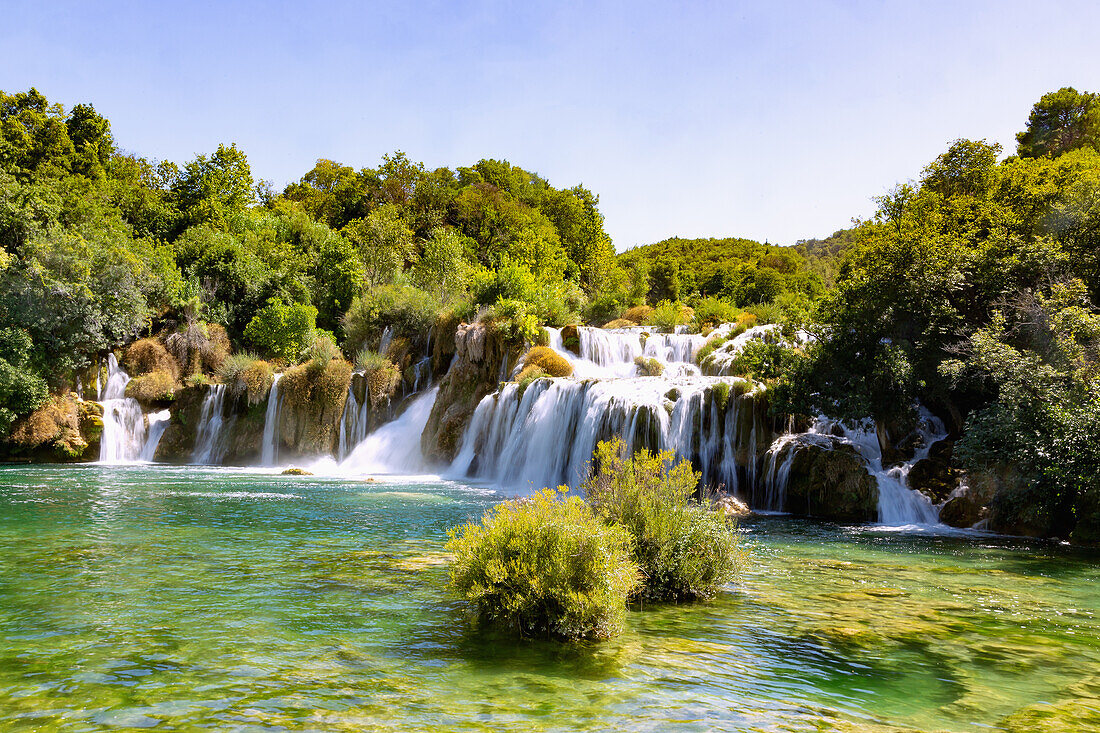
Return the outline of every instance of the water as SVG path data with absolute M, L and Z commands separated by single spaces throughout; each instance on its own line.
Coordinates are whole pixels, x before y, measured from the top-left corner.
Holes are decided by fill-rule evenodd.
M 197 465 L 219 465 L 226 449 L 223 430 L 225 426 L 224 405 L 227 386 L 220 384 L 210 385 L 202 405 L 196 435 L 195 446 L 191 462 Z
M 272 384 L 268 394 L 265 415 L 264 428 L 261 446 L 261 466 L 275 466 L 278 459 L 278 438 L 277 433 L 279 421 L 279 412 L 282 406 L 282 396 L 279 392 L 278 384 L 282 374 L 276 374 L 273 378 Z
M 746 525 L 747 571 L 740 583 L 706 604 L 649 607 L 630 613 L 625 636 L 602 645 L 524 644 L 466 630 L 457 603 L 445 590 L 447 528 L 481 513 L 499 497 L 450 482 L 397 479 L 372 483 L 201 467 L 0 467 L 0 729 L 72 731 L 133 729 L 300 730 L 984 731 L 1006 729 L 1005 718 L 1039 702 L 1071 710 L 1064 730 L 1088 730 L 1100 706 L 1099 557 L 1057 546 L 968 534 L 901 534 L 776 518 L 755 519 Z
M 310 466 L 312 472 L 345 475 L 388 474 L 415 474 L 426 473 L 429 469 L 423 458 L 420 445 L 421 435 L 427 422 L 438 391 L 436 387 L 422 394 L 415 396 L 399 417 L 379 427 L 355 445 L 346 456 L 337 463 L 328 458 L 322 458 Z
M 98 375 L 96 391 L 103 408 L 103 429 L 100 446 L 100 462 L 112 464 L 130 463 L 136 461 L 151 461 L 161 438 L 167 426 L 170 415 L 167 411 L 161 411 L 149 416 L 148 423 L 140 405 L 136 399 L 125 397 L 125 389 L 131 378 L 119 365 L 115 356 L 111 353 L 107 360 L 108 381 L 101 389 Z

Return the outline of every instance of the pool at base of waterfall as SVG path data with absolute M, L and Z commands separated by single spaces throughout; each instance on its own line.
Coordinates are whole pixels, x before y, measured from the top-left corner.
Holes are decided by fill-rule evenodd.
M 191 466 L 0 467 L 0 726 L 5 730 L 217 729 L 222 730 L 443 730 L 927 731 L 1030 730 L 1060 718 L 1066 731 L 1096 726 L 1100 704 L 1100 556 L 1065 546 L 969 533 L 915 533 L 823 524 L 786 517 L 755 517 L 743 523 L 746 573 L 710 603 L 648 606 L 630 612 L 624 636 L 602 644 L 519 643 L 468 629 L 460 606 L 447 590 L 446 529 L 479 516 L 502 496 L 457 482 L 392 476 L 366 481 Z

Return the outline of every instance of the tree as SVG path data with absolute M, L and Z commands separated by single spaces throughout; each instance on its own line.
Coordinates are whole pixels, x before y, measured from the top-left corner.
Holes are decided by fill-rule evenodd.
M 402 219 L 398 208 L 391 203 L 380 207 L 364 219 L 352 220 L 342 231 L 357 247 L 363 262 L 367 282 L 370 288 L 391 282 L 402 268 L 412 249 L 413 233 Z
M 246 155 L 234 144 L 227 146 L 221 143 L 211 156 L 200 155 L 185 166 L 183 172 L 174 183 L 172 190 L 187 224 L 209 223 L 224 227 L 227 217 L 242 213 L 256 201 L 255 185 Z
M 275 298 L 271 298 L 264 307 L 260 309 L 249 323 L 244 332 L 244 339 L 258 349 L 288 361 L 294 360 L 312 342 L 316 322 L 317 310 L 314 306 L 297 303 L 287 304 Z
M 437 293 L 441 302 L 445 302 L 452 296 L 459 291 L 466 278 L 469 267 L 466 254 L 471 241 L 453 229 L 445 227 L 438 227 L 432 230 L 431 235 L 423 244 L 423 250 L 413 270 L 415 283 L 423 289 Z
M 1100 95 L 1086 92 L 1077 92 L 1073 87 L 1065 87 L 1055 92 L 1044 94 L 1032 108 L 1026 130 L 1017 134 L 1018 154 L 1022 157 L 1056 157 L 1071 150 L 1084 147 L 1100 150 Z

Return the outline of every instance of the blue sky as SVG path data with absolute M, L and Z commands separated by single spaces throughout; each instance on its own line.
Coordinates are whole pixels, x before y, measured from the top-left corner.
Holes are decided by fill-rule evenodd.
M 564 186 L 582 183 L 600 195 L 607 227 L 619 249 L 672 236 L 742 236 L 782 243 L 827 234 L 872 211 L 871 197 L 912 176 L 957 137 L 988 138 L 1011 150 L 1031 106 L 1042 93 L 1067 85 L 1100 92 L 1100 2 L 905 2 L 709 3 L 451 2 L 333 3 L 5 2 L 0 7 L 0 89 L 11 92 L 35 86 L 50 98 L 68 105 L 87 100 L 110 119 L 120 145 L 147 157 L 182 162 L 223 142 L 236 142 L 247 152 L 255 175 L 281 186 L 305 173 L 320 156 L 357 166 L 376 165 L 383 153 L 399 149 L 431 166 L 469 164 L 482 157 L 505 158 Z

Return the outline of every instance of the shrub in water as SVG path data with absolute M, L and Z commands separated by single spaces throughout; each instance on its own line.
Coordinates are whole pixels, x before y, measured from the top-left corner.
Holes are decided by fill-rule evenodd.
M 723 516 L 693 500 L 700 476 L 686 459 L 676 464 L 673 452 L 652 453 L 643 449 L 631 457 L 620 438 L 598 444 L 596 455 L 597 470 L 584 484 L 585 495 L 597 514 L 607 521 L 624 527 L 633 538 L 632 549 L 634 559 L 643 573 L 643 584 L 636 595 L 646 600 L 686 600 L 712 597 L 724 584 L 736 578 L 740 561 L 735 527 Z
M 450 531 L 448 549 L 456 555 L 450 576 L 452 587 L 462 596 L 477 623 L 507 628 L 525 636 L 552 637 L 564 639 L 605 639 L 622 632 L 626 600 L 638 584 L 638 570 L 630 558 L 630 537 L 623 528 L 604 524 L 581 498 L 564 495 L 564 490 L 546 489 L 529 498 L 502 503 L 487 512 L 479 523 L 470 523 Z
M 702 298 L 695 306 L 694 323 L 698 331 L 708 327 L 715 327 L 723 323 L 731 323 L 736 320 L 740 312 L 738 308 L 727 301 L 712 297 Z
M 536 346 L 529 350 L 525 356 L 523 362 L 525 367 L 535 366 L 540 368 L 546 376 L 557 377 L 567 377 L 572 375 L 573 369 L 571 364 L 559 354 L 548 347 Z

